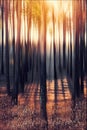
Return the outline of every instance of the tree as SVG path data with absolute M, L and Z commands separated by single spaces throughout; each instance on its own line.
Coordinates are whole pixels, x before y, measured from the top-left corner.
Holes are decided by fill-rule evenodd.
M 25 75 L 24 78 L 25 76 L 24 82 L 25 80 L 25 84 L 28 80 L 28 45 L 26 39 L 26 33 L 25 22 L 26 18 L 25 20 L 26 13 L 26 9 L 25 2 L 24 0 L 24 29 L 25 27 L 24 34 L 24 38 L 25 36 L 24 41 L 25 46 L 23 47 L 25 47 L 25 51 L 24 64 L 24 71 L 23 75 Z
M 20 32 L 21 18 L 21 14 L 20 16 L 21 10 L 21 1 L 17 1 L 16 5 L 17 3 L 17 37 L 16 50 L 16 57 L 15 61 L 16 59 L 15 73 L 15 90 L 14 90 L 17 96 L 18 96 L 19 83 L 20 79 Z
M 56 50 L 55 37 L 55 20 L 54 13 L 54 9 L 52 10 L 52 14 L 53 26 L 53 45 L 54 57 L 54 80 L 57 80 L 57 76 L 56 65 Z
M 67 73 L 69 76 L 69 52 L 70 54 L 69 49 L 69 40 L 68 43 L 68 49 L 67 60 Z
M 28 6 L 29 4 L 29 8 L 27 5 L 27 15 L 28 25 L 28 31 L 27 35 L 28 41 L 27 40 L 28 48 L 29 51 L 28 52 L 28 66 L 29 76 L 30 76 L 32 68 L 32 62 L 31 64 L 32 60 L 32 53 L 31 40 L 31 36 L 30 38 L 31 34 L 30 33 L 31 25 L 32 11 L 32 1 L 33 0 L 27 2 L 27 4 Z
M 80 91 L 79 78 L 79 15 L 77 11 L 76 12 L 76 34 L 75 39 L 74 52 L 74 96 L 79 98 L 80 96 Z M 78 4 L 77 6 L 75 5 L 76 8 L 74 9 L 78 9 Z
M 72 39 L 71 26 L 71 20 L 69 16 L 69 22 L 70 26 L 69 24 L 70 30 L 70 67 L 68 68 L 70 68 L 69 72 L 71 79 L 72 77 Z
M 7 92 L 9 96 L 10 94 L 10 85 L 9 72 L 9 48 L 8 35 L 8 8 L 9 2 L 10 1 L 6 0 L 5 5 L 5 21 L 6 35 L 6 58 L 5 56 L 6 60 L 6 78 L 7 88 Z
M 3 41 L 4 41 L 3 37 L 4 25 L 3 26 L 4 20 L 4 0 L 2 2 L 2 51 L 1 64 L 1 74 L 4 74 L 4 45 Z
M 66 44 L 65 40 L 66 36 L 66 17 L 64 11 L 63 13 L 63 69 L 66 69 Z
M 59 72 L 61 73 L 62 72 L 61 59 L 61 51 L 60 38 L 60 31 L 59 32 Z M 60 25 L 58 21 L 58 25 L 59 31 L 60 29 Z
M 84 94 L 84 82 L 83 84 L 84 80 L 84 66 L 85 56 L 85 52 L 84 54 L 85 50 L 85 19 L 83 17 L 85 11 L 85 2 L 83 2 L 83 5 L 81 0 L 80 1 L 80 13 L 81 11 L 80 16 L 80 24 L 81 28 L 80 37 L 80 69 L 81 83 L 81 94 L 85 95 Z M 82 9 L 82 4 L 83 6 L 84 8 Z
M 14 10 L 15 12 L 14 6 L 15 2 L 14 4 L 14 0 L 13 1 L 13 41 L 12 45 L 13 51 L 13 78 L 15 82 L 15 30 L 14 17 Z
M 43 24 L 44 28 L 44 39 L 43 52 L 43 56 L 40 56 L 40 95 L 41 109 L 41 117 L 45 120 L 47 121 L 47 114 L 46 109 L 47 95 L 46 80 L 46 31 L 47 23 L 46 25 L 47 13 L 46 6 L 44 0 L 42 4 L 43 4 L 43 8 L 42 6 L 43 10 L 42 14 L 43 12 L 43 16 L 44 26 Z

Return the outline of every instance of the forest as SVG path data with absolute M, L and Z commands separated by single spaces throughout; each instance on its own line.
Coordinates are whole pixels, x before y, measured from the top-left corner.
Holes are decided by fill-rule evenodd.
M 0 130 L 87 130 L 87 0 L 0 0 Z

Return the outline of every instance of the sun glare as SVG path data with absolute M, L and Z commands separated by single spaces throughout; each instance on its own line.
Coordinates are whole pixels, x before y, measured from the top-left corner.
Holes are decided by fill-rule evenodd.
M 65 39 L 67 42 L 70 36 L 69 35 L 70 31 L 69 23 L 69 20 L 71 25 L 71 30 L 72 40 L 73 38 L 73 25 L 74 27 L 73 20 L 73 0 L 66 0 L 68 1 L 62 0 L 46 0 L 44 6 L 47 6 L 47 19 L 46 17 L 47 30 L 46 35 L 47 39 L 47 44 L 51 44 L 49 43 L 53 42 L 53 18 L 52 16 L 54 11 L 54 17 L 55 33 L 55 40 L 57 44 L 59 40 L 60 37 L 60 41 L 62 45 L 63 42 L 63 18 L 67 19 L 66 20 L 66 34 Z M 31 6 L 32 12 L 34 7 L 35 8 L 33 14 L 31 11 L 32 16 L 31 17 L 31 26 L 29 32 L 29 38 L 31 39 L 31 43 L 33 43 L 37 44 L 38 42 L 39 35 L 38 32 L 38 25 L 37 27 L 38 22 L 34 20 L 36 20 L 39 13 L 38 8 L 37 6 L 33 7 L 23 0 L 22 0 L 21 9 L 21 16 L 20 31 L 21 29 L 20 38 L 21 42 L 23 43 L 27 42 L 28 38 L 28 31 L 29 27 L 28 26 L 28 22 L 29 12 L 27 12 L 27 7 L 30 6 Z M 13 33 L 12 35 L 13 25 L 13 13 L 11 13 L 11 19 L 9 16 L 8 21 L 9 36 L 9 40 L 12 41 Z M 19 23 L 18 21 L 16 8 L 15 7 L 14 13 L 15 35 L 15 42 L 17 39 L 17 28 Z M 41 28 L 40 33 L 41 31 L 40 38 L 41 39 L 42 39 L 41 36 L 43 36 L 44 31 L 44 27 L 42 27 L 44 22 L 43 19 L 43 10 L 41 10 Z M 9 7 L 12 8 L 12 6 Z M 32 3 L 35 4 L 37 3 Z
M 53 27 L 52 23 L 53 25 L 52 20 L 52 9 L 54 9 L 55 21 L 55 22 L 55 39 L 56 41 L 59 36 L 59 32 L 57 32 L 58 29 L 57 28 L 58 24 L 57 26 L 58 23 L 56 21 L 61 20 L 62 20 L 63 16 L 63 12 L 67 14 L 66 15 L 67 17 L 72 16 L 72 1 L 68 0 L 66 1 L 68 2 L 62 1 L 57 1 L 49 0 L 51 1 L 46 1 L 46 3 L 49 9 L 49 14 L 48 12 L 49 16 L 49 20 L 50 19 L 48 23 L 47 24 L 47 43 L 50 44 L 48 43 L 52 42 L 53 38 Z M 31 43 L 35 43 L 36 44 L 38 40 L 38 30 L 35 24 L 34 25 L 34 21 L 32 21 L 31 28 L 31 33 L 30 31 L 31 39 Z M 22 17 L 21 20 L 22 18 L 21 31 L 21 41 L 25 42 L 24 41 L 26 40 L 27 42 L 27 35 L 24 34 L 27 34 L 27 28 L 26 30 L 24 29 L 28 27 L 25 26 L 24 28 L 24 23 L 25 25 L 27 24 L 25 19 L 25 21 L 24 22 L 24 18 L 22 13 Z M 60 25 L 60 32 L 62 32 L 62 29 Z M 22 8 L 24 7 L 23 3 L 24 4 L 22 0 Z M 66 35 L 66 39 L 68 39 L 68 35 Z M 62 42 L 63 40 L 61 39 L 60 41 Z M 62 37 L 63 37 L 63 36 L 61 33 Z

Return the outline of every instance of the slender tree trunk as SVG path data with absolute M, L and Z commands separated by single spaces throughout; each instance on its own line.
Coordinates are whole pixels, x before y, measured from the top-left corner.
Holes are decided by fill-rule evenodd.
M 72 43 L 70 39 L 70 76 L 72 79 Z
M 74 89 L 75 97 L 80 97 L 80 91 L 79 78 L 79 21 L 78 12 L 76 12 L 76 33 L 75 42 L 74 55 L 75 53 L 74 60 Z M 76 8 L 77 9 L 78 9 L 77 5 Z
M 64 12 L 63 15 L 63 68 L 65 71 L 66 67 L 66 44 L 65 40 L 66 36 L 66 18 Z
M 69 42 L 68 44 L 68 50 L 67 61 L 67 73 L 69 76 Z
M 25 67 L 26 69 L 25 62 L 25 58 L 23 52 L 23 45 L 20 45 L 20 81 L 21 89 L 22 93 L 24 93 L 24 89 L 25 77 L 25 72 L 26 74 L 25 70 L 26 72 Z
M 38 79 L 40 82 L 40 39 L 41 27 L 41 17 L 38 21 L 38 43 L 37 56 L 37 64 L 38 68 L 37 66 L 38 70 L 37 68 L 38 72 Z
M 56 65 L 56 50 L 55 37 L 55 27 L 54 14 L 54 9 L 52 10 L 52 14 L 53 26 L 53 43 L 54 55 L 54 80 L 57 80 L 57 76 Z
M 24 38 L 25 48 L 25 62 L 24 60 L 25 64 L 24 62 L 25 66 L 24 64 L 25 72 L 24 71 L 25 78 L 25 82 L 29 81 L 28 80 L 28 45 L 26 39 L 26 30 L 25 28 L 24 34 L 25 40 Z M 26 22 L 25 15 L 25 10 L 26 12 L 25 7 L 24 5 L 24 29 L 25 27 L 25 20 Z
M 69 22 L 70 26 L 69 24 L 70 28 L 70 65 L 69 70 L 70 68 L 69 72 L 71 79 L 72 77 L 72 34 L 71 30 L 72 32 L 71 27 L 71 18 Z
M 86 77 L 87 75 L 87 0 L 86 2 L 86 22 L 85 20 L 86 24 L 86 41 L 85 54 L 85 65 Z
M 84 78 L 83 65 L 83 55 L 84 47 L 83 49 L 84 45 L 83 46 L 84 43 L 82 39 L 82 38 L 81 36 L 80 45 L 80 67 L 81 79 L 81 93 L 84 94 L 84 86 L 83 82 Z
M 15 30 L 14 17 L 14 0 L 13 1 L 13 45 L 12 43 L 13 51 L 13 79 L 15 82 Z
M 3 35 L 4 31 L 4 24 L 3 26 L 4 22 L 4 0 L 2 2 L 2 51 L 1 64 L 1 74 L 4 74 L 4 45 L 3 41 L 4 41 Z
M 28 7 L 27 5 L 27 19 L 28 23 L 27 21 L 28 25 L 28 26 L 27 39 L 28 37 L 27 41 L 27 45 L 28 55 L 28 73 L 26 74 L 29 74 L 29 82 L 30 80 L 31 65 L 31 44 L 30 31 L 31 23 L 32 9 L 31 10 L 32 4 L 31 6 L 32 2 L 31 0 L 30 2 L 30 6 Z
M 86 56 L 84 55 L 85 53 L 84 53 L 84 50 L 85 50 L 85 21 L 83 20 L 83 9 L 82 9 L 82 5 L 83 5 L 82 1 L 80 0 L 80 25 L 81 27 L 80 27 L 81 29 L 80 29 L 81 31 L 80 31 L 80 76 L 81 76 L 81 94 L 84 94 L 84 84 L 83 84 L 83 80 L 84 80 L 84 56 Z M 84 7 L 85 8 L 85 7 Z M 85 10 L 85 9 L 84 10 Z
M 6 33 L 6 78 L 7 88 L 7 92 L 9 96 L 10 94 L 10 85 L 9 72 L 9 48 L 8 35 L 8 0 L 6 0 L 5 3 L 5 19 Z
M 86 24 L 86 50 L 85 48 L 86 53 L 85 51 L 86 55 L 85 53 L 86 56 L 85 61 L 86 59 L 86 64 L 85 62 L 86 66 L 85 64 L 86 70 L 86 86 L 87 84 L 87 0 L 86 3 L 86 22 L 85 20 Z M 86 90 L 86 129 L 84 130 L 87 130 L 87 87 Z
M 61 74 L 62 71 L 62 69 L 61 66 L 62 68 L 61 63 L 61 49 L 60 40 L 59 42 L 59 71 Z
M 40 62 L 40 94 L 41 108 L 41 114 L 42 120 L 43 118 L 46 122 L 47 120 L 47 114 L 46 107 L 47 99 L 47 95 L 46 80 L 46 12 L 44 2 L 43 0 L 43 10 L 44 24 L 44 43 L 43 47 L 44 45 L 43 50 L 44 52 L 42 53 L 44 53 L 42 57 L 41 55 Z
M 59 34 L 59 70 L 60 74 L 62 71 L 61 58 L 61 50 L 60 37 L 60 23 L 58 22 Z
M 52 58 L 52 43 L 51 41 L 50 49 L 49 62 L 49 77 L 50 81 L 52 77 L 51 78 L 52 74 L 51 71 L 52 69 L 51 64 L 52 64 L 51 60 L 52 60 L 51 56 Z
M 27 76 L 28 68 L 28 47 L 26 41 L 25 44 L 25 82 L 29 81 L 28 80 L 28 74 Z
M 15 92 L 18 97 L 19 84 L 20 78 L 20 33 L 21 19 L 21 14 L 20 16 L 21 8 L 21 1 L 17 1 L 17 38 L 16 51 L 16 66 L 15 70 L 16 68 L 15 77 Z
M 31 28 L 31 17 L 32 17 L 32 1 L 30 1 L 30 8 L 28 8 L 28 50 L 30 51 L 28 52 L 28 60 L 29 62 L 28 62 L 28 67 L 29 69 L 28 69 L 29 70 L 29 76 L 31 74 L 31 69 L 32 69 L 32 63 L 31 63 L 32 61 L 31 62 L 32 50 L 31 50 L 32 48 L 31 48 L 31 37 L 30 37 L 30 28 Z M 29 14 L 31 14 L 29 15 Z M 30 76 L 29 77 L 30 77 Z

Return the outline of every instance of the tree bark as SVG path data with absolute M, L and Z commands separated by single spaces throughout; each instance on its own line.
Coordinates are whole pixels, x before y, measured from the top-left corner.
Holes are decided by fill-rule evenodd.
M 5 56 L 6 60 L 6 78 L 7 88 L 7 92 L 9 96 L 10 94 L 10 85 L 9 72 L 9 48 L 8 35 L 8 3 L 9 5 L 8 0 L 6 0 L 5 3 L 5 20 L 6 34 L 6 58 Z
M 78 12 L 76 12 L 76 35 L 75 40 L 74 53 L 75 54 L 74 59 L 74 89 L 75 97 L 79 98 L 80 96 L 80 91 L 79 78 L 79 19 Z M 76 9 L 78 9 L 78 6 L 76 6 Z
M 2 51 L 1 64 L 1 74 L 4 74 L 4 42 L 3 44 L 4 39 L 3 36 L 4 38 L 3 32 L 4 34 L 4 24 L 3 26 L 4 20 L 4 0 L 2 2 Z
M 43 56 L 40 56 L 40 95 L 41 109 L 41 114 L 42 120 L 43 118 L 46 122 L 47 120 L 47 114 L 46 107 L 47 99 L 47 95 L 46 80 L 46 11 L 44 3 L 44 0 L 43 2 L 43 10 L 44 24 L 44 39 L 43 52 Z
M 65 42 L 66 36 L 66 18 L 64 12 L 63 15 L 63 68 L 65 71 L 66 67 L 66 40 Z

